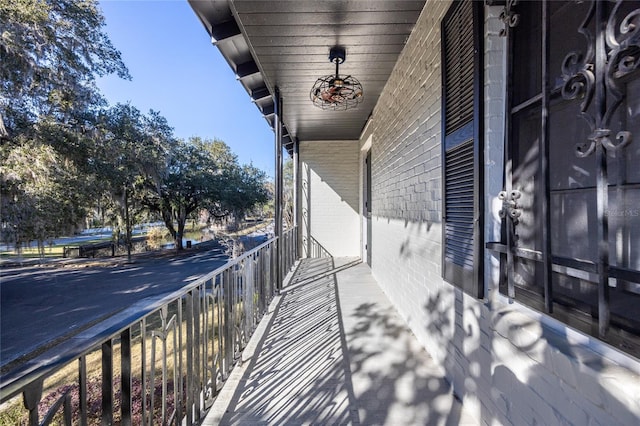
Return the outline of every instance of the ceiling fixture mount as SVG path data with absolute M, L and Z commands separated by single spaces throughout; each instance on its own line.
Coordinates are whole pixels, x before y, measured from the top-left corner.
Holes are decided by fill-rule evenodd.
M 314 105 L 322 109 L 329 110 L 345 110 L 356 107 L 363 99 L 363 89 L 361 84 L 357 79 L 350 75 L 343 77 L 339 75 L 339 65 L 345 61 L 346 55 L 345 48 L 338 46 L 330 48 L 329 61 L 336 64 L 335 74 L 322 76 L 316 81 L 311 90 L 310 97 Z

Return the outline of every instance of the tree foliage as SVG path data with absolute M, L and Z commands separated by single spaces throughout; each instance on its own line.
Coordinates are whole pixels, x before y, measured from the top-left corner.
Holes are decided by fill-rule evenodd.
M 205 206 L 210 213 L 219 217 L 231 214 L 237 219 L 242 220 L 245 214 L 255 206 L 267 202 L 269 194 L 266 185 L 267 178 L 265 173 L 251 164 L 247 165 L 239 164 L 237 157 L 224 142 L 216 139 L 212 140 L 197 138 L 192 138 L 191 142 L 201 151 L 207 153 L 217 167 L 216 178 L 219 186 L 217 197 L 209 200 Z
M 78 124 L 87 111 L 104 103 L 94 82 L 96 77 L 114 73 L 124 78 L 130 78 L 119 51 L 114 47 L 103 29 L 105 22 L 96 0 L 15 0 L 0 2 L 0 138 L 8 138 L 22 131 L 40 115 L 52 116 L 64 123 Z
M 261 170 L 251 165 L 237 166 L 230 170 L 228 183 L 225 187 L 225 191 L 222 197 L 222 203 L 227 209 L 233 213 L 234 217 L 241 220 L 254 206 L 267 202 L 268 198 L 268 193 L 266 185 L 266 174 Z
M 158 212 L 174 240 L 177 248 L 181 249 L 186 221 L 201 209 L 206 209 L 217 217 L 233 214 L 236 219 L 241 219 L 246 211 L 259 203 L 265 202 L 267 198 L 264 182 L 265 173 L 250 165 L 241 166 L 238 162 L 237 157 L 223 141 L 193 137 L 186 141 L 177 141 L 169 152 L 167 168 L 161 176 L 155 191 L 148 196 L 147 205 L 154 211 Z
M 34 240 L 42 242 L 77 229 L 89 212 L 99 207 L 118 237 L 122 234 L 130 249 L 133 226 L 151 214 L 161 218 L 180 249 L 186 221 L 202 208 L 219 215 L 232 215 L 239 220 L 257 204 L 268 199 L 265 173 L 250 165 L 240 165 L 237 157 L 223 141 L 193 137 L 186 141 L 177 140 L 167 120 L 159 113 L 152 110 L 145 114 L 130 104 L 107 105 L 94 82 L 98 76 L 114 73 L 123 78 L 131 78 L 119 54 L 104 31 L 105 22 L 96 0 L 0 0 L 0 182 L 2 239 L 19 245 Z
M 72 162 L 62 157 L 50 146 L 34 140 L 23 140 L 18 146 L 0 146 L 1 199 L 3 240 L 14 243 L 18 249 L 25 243 L 36 239 L 42 249 L 45 242 L 64 232 L 69 233 L 73 232 L 76 224 L 84 218 L 86 201 L 83 197 L 84 191 L 78 191 L 84 184 L 84 179 Z
M 166 153 L 172 141 L 172 130 L 164 118 L 158 113 L 151 110 L 148 116 L 143 114 L 131 104 L 119 104 L 100 112 L 96 134 L 97 143 L 93 160 L 94 170 L 101 188 L 111 202 L 114 221 L 116 239 L 124 230 L 124 240 L 130 254 L 133 225 L 139 222 L 146 207 L 143 202 L 147 190 L 152 187 L 166 166 Z
M 128 72 L 117 51 L 112 45 L 103 29 L 104 19 L 94 0 L 15 0 L 0 2 L 0 136 L 2 163 L 2 237 L 19 245 L 25 241 L 33 239 L 40 241 L 74 230 L 84 217 L 90 193 L 87 189 L 95 182 L 91 169 L 95 143 L 90 134 L 95 125 L 96 109 L 105 104 L 94 82 L 97 76 L 114 73 L 128 79 Z

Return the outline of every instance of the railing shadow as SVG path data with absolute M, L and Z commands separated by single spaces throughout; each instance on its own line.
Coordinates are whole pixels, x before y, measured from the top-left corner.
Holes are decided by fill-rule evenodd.
M 267 332 L 259 344 L 256 352 L 220 424 L 359 424 L 358 413 L 352 410 L 355 400 L 351 379 L 344 331 L 341 325 L 333 259 L 327 258 L 304 261 L 302 269 L 298 271 L 296 284 L 286 287 Z
M 290 286 L 283 290 L 276 310 L 226 410 L 218 419 L 222 425 L 239 424 L 427 424 L 460 424 L 462 406 L 452 395 L 450 383 L 444 378 L 444 371 L 422 348 L 390 303 L 381 303 L 377 296 L 370 297 L 370 284 L 361 285 L 358 277 L 366 270 L 349 269 L 361 264 L 360 260 L 336 267 L 332 258 L 304 260 Z M 340 271 L 353 275 L 339 275 Z

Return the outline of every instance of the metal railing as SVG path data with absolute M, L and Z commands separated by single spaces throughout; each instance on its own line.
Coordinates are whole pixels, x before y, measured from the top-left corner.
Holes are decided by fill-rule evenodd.
M 281 244 L 281 264 L 285 274 L 298 258 L 296 231 L 294 227 L 281 236 L 270 240 L 194 282 L 171 294 L 143 300 L 111 318 L 86 330 L 2 377 L 0 381 L 1 403 L 21 394 L 29 425 L 100 423 L 104 425 L 118 424 L 165 425 L 192 425 L 201 423 L 276 292 L 277 244 Z M 60 374 L 73 377 L 57 387 L 56 396 L 43 398 L 45 382 Z M 47 408 L 40 403 L 49 400 Z
M 320 258 L 333 257 L 330 252 L 315 239 L 311 236 L 307 236 L 304 238 L 305 256 L 311 258 Z
M 283 234 L 282 243 L 282 270 L 286 275 L 286 272 L 291 270 L 296 260 L 300 257 L 298 236 L 298 226 L 287 229 Z

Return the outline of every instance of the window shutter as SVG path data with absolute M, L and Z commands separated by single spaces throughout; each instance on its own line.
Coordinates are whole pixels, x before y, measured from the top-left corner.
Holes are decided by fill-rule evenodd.
M 484 297 L 482 274 L 482 196 L 482 169 L 481 131 L 482 107 L 480 92 L 482 85 L 480 35 L 480 17 L 482 2 L 466 0 L 454 2 L 442 22 L 443 100 L 443 141 L 442 145 L 443 171 L 443 274 L 445 280 L 459 287 L 475 297 Z

